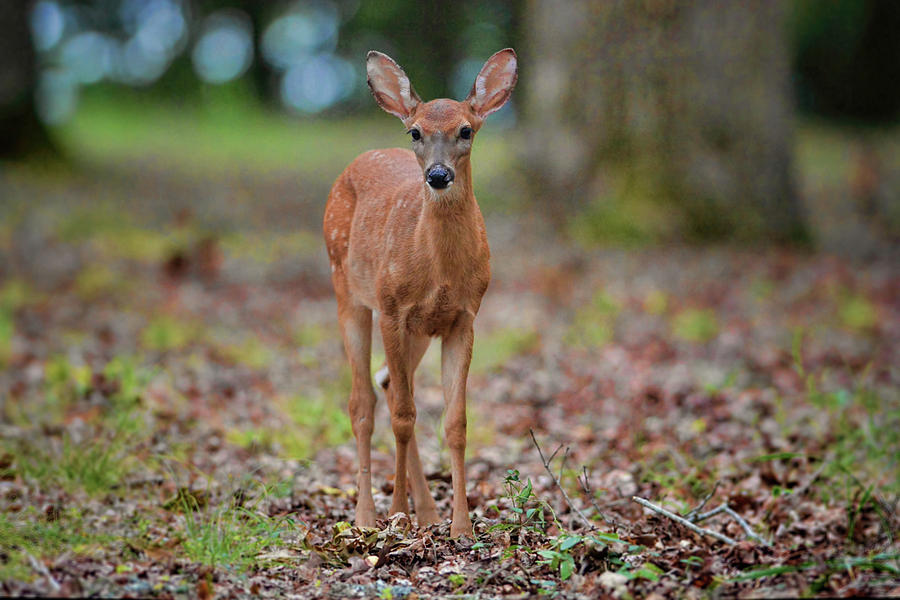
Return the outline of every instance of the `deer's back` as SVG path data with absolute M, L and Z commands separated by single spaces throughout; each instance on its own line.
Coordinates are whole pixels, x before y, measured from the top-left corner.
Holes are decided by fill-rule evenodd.
M 355 278 L 369 279 L 374 276 L 378 261 L 391 241 L 388 229 L 400 228 L 406 229 L 400 221 L 414 220 L 421 202 L 418 192 L 423 184 L 422 170 L 411 150 L 396 148 L 367 151 L 353 160 L 335 182 L 329 195 L 323 225 L 323 231 L 333 272 L 346 273 L 351 253 Z M 386 225 L 393 211 L 395 221 L 390 228 Z M 366 281 L 359 281 L 354 287 L 373 287 L 365 285 Z M 400 203 L 403 210 L 394 212 Z

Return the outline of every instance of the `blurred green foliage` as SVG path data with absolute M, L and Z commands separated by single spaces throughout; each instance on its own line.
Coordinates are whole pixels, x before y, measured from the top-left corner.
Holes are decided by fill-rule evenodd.
M 688 309 L 675 316 L 672 325 L 673 334 L 678 337 L 690 342 L 704 343 L 711 340 L 718 334 L 719 328 L 718 321 L 713 311 L 706 309 Z
M 614 339 L 616 319 L 622 309 L 622 305 L 604 290 L 598 290 L 594 294 L 590 303 L 577 311 L 572 325 L 567 333 L 566 340 L 571 344 L 587 348 L 604 346 Z
M 505 365 L 509 360 L 515 356 L 533 351 L 539 347 L 540 338 L 537 332 L 532 330 L 519 328 L 505 328 L 475 337 L 470 373 L 483 374 Z

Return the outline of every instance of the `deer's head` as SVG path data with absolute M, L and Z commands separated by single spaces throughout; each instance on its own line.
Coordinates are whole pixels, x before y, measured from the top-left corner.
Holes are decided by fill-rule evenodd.
M 439 196 L 452 187 L 459 171 L 467 169 L 472 143 L 485 118 L 506 104 L 517 81 L 517 59 L 514 50 L 507 48 L 496 53 L 488 59 L 478 74 L 467 98 L 461 102 L 448 99 L 440 99 L 424 102 L 419 98 L 402 68 L 388 56 L 376 51 L 369 51 L 367 59 L 367 71 L 369 87 L 378 104 L 387 112 L 401 118 L 411 138 L 413 150 L 422 169 L 425 183 Z

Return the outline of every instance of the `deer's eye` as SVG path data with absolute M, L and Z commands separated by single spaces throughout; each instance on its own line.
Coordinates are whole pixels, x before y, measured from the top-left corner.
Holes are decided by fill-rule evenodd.
M 419 130 L 417 129 L 412 129 L 408 132 L 411 136 L 412 140 L 417 141 L 421 139 L 421 134 Z
M 468 126 L 464 126 L 460 131 L 459 134 L 460 138 L 465 139 L 467 140 L 471 138 L 473 132 L 472 128 Z

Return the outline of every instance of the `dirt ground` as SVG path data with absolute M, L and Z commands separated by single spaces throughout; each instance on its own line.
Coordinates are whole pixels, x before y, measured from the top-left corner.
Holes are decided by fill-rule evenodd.
M 448 455 L 442 441 L 438 346 L 429 350 L 417 377 L 418 440 L 443 523 L 421 531 L 406 516 L 387 518 L 393 479 L 393 446 L 385 405 L 379 401 L 373 465 L 378 530 L 353 528 L 355 448 L 345 412 L 349 383 L 317 221 L 322 206 L 269 203 L 257 213 L 235 186 L 205 190 L 212 207 L 178 210 L 178 189 L 137 176 L 101 186 L 89 176 L 51 176 L 9 167 L 0 177 L 6 203 L 0 235 L 0 439 L 0 594 L 168 598 L 257 597 L 336 598 L 644 597 L 900 595 L 900 464 L 900 256 L 887 250 L 858 260 L 800 250 L 719 246 L 586 250 L 544 231 L 540 217 L 487 216 L 495 276 L 477 320 L 475 356 L 469 382 L 468 496 L 476 539 L 449 540 L 450 493 Z M 635 496 L 695 522 L 699 532 L 635 501 Z M 383 359 L 376 345 L 373 369 Z

